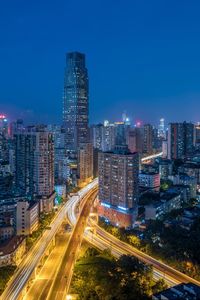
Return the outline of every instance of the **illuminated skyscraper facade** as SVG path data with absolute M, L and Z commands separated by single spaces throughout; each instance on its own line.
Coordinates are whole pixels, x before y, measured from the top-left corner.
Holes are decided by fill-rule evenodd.
M 88 121 L 89 117 L 88 84 L 88 74 L 87 69 L 85 65 L 85 55 L 81 53 L 77 52 L 71 52 L 66 55 L 66 62 L 67 64 L 65 74 L 64 90 L 63 109 L 63 121 L 66 131 L 66 140 L 65 142 L 67 150 L 76 153 L 78 148 L 80 144 L 88 142 Z

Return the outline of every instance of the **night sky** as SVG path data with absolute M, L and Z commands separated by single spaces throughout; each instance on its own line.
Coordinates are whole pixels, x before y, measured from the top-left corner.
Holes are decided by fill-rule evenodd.
M 133 121 L 140 120 L 157 124 L 160 117 L 165 117 L 167 121 L 200 121 L 200 1 L 176 0 L 70 0 L 60 0 L 54 1 L 48 0 L 7 0 L 0 2 L 0 112 L 6 113 L 10 119 L 23 118 L 28 122 L 36 122 L 57 123 L 61 122 L 62 99 L 65 61 L 65 53 L 69 51 L 80 51 L 86 54 L 90 83 L 90 123 L 97 122 L 107 119 L 112 120 L 121 120 L 121 115 L 125 109 Z

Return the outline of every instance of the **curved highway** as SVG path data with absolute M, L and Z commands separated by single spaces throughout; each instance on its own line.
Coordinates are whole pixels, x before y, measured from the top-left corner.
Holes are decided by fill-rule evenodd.
M 41 259 L 50 243 L 54 237 L 56 233 L 60 227 L 64 219 L 69 208 L 72 207 L 74 203 L 76 203 L 86 195 L 93 187 L 97 186 L 97 178 L 94 181 L 78 192 L 76 196 L 72 196 L 60 209 L 57 213 L 50 225 L 51 229 L 45 231 L 40 239 L 36 243 L 29 251 L 24 258 L 18 267 L 12 278 L 9 282 L 5 290 L 0 298 L 2 300 L 14 300 L 18 299 L 31 276 Z
M 175 285 L 182 282 L 190 282 L 200 286 L 200 282 L 184 274 L 164 263 L 152 257 L 132 246 L 128 244 L 123 242 L 107 232 L 99 226 L 94 221 L 90 220 L 88 222 L 88 228 L 92 228 L 85 231 L 84 235 L 87 241 L 88 241 L 92 244 L 98 248 L 102 250 L 106 248 L 110 248 L 111 252 L 117 257 L 123 254 L 127 254 L 132 255 L 136 257 L 147 264 L 153 266 L 154 276 L 156 278 L 163 278 L 167 283 L 171 285 Z M 68 210 L 67 215 L 68 213 L 68 219 L 73 226 L 76 222 L 76 207 L 77 203 L 74 202 Z

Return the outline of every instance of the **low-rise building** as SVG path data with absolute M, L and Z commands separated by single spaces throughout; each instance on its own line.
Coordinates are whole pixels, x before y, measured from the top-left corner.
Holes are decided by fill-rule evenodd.
M 139 185 L 140 187 L 149 189 L 158 191 L 160 187 L 160 175 L 157 173 L 152 173 L 154 172 L 149 173 L 145 172 L 141 172 L 139 175 Z
M 189 185 L 183 185 L 179 184 L 181 185 L 174 185 L 167 190 L 168 193 L 174 193 L 172 194 L 176 193 L 180 194 L 181 198 L 181 200 L 183 203 L 187 203 L 191 198 L 190 187 Z
M 178 175 L 168 177 L 173 181 L 174 186 L 175 185 L 179 184 L 183 185 L 191 187 L 190 188 L 190 198 L 196 198 L 197 188 L 197 183 L 196 178 L 192 176 L 188 176 L 187 174 L 180 174 Z
M 180 194 L 179 194 L 166 193 L 161 196 L 159 201 L 156 201 L 150 204 L 145 206 L 145 219 L 148 220 L 152 219 L 153 220 L 159 219 L 165 214 L 166 214 L 175 209 L 177 209 L 181 208 L 181 198 Z
M 27 235 L 31 234 L 36 230 L 38 229 L 39 221 L 39 203 L 37 202 L 19 201 L 21 202 L 17 202 L 16 222 L 16 227 L 17 235 Z
M 2 242 L 11 238 L 14 234 L 14 228 L 13 226 L 9 226 L 3 225 L 5 226 L 1 226 L 0 229 L 0 242 Z
M 25 239 L 22 236 L 20 237 L 15 236 L 0 245 L 0 267 L 5 266 L 13 265 L 18 266 L 22 259 L 26 251 L 26 243 Z
M 200 299 L 200 287 L 192 283 L 181 283 L 181 284 L 174 286 L 168 289 L 153 295 L 152 298 L 152 300 L 180 300 L 184 299 L 191 300 L 196 300 Z
M 44 196 L 39 199 L 39 204 L 40 202 L 39 209 L 40 207 L 40 212 L 43 212 L 48 213 L 52 211 L 54 206 L 55 196 L 56 198 L 56 193 L 54 192 L 53 191 L 52 195 L 48 196 Z
M 179 167 L 179 172 L 184 173 L 191 177 L 195 177 L 198 185 L 200 185 L 200 163 L 198 162 L 186 162 L 185 164 Z

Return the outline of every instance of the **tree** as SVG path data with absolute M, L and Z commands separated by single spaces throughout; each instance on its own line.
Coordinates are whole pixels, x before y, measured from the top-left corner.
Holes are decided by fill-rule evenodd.
M 139 248 L 141 244 L 140 240 L 137 236 L 133 235 L 128 235 L 127 238 L 129 243 L 135 247 Z
M 168 287 L 163 279 L 161 279 L 157 281 L 152 287 L 153 294 L 159 293 L 159 292 L 164 290 L 168 288 Z

